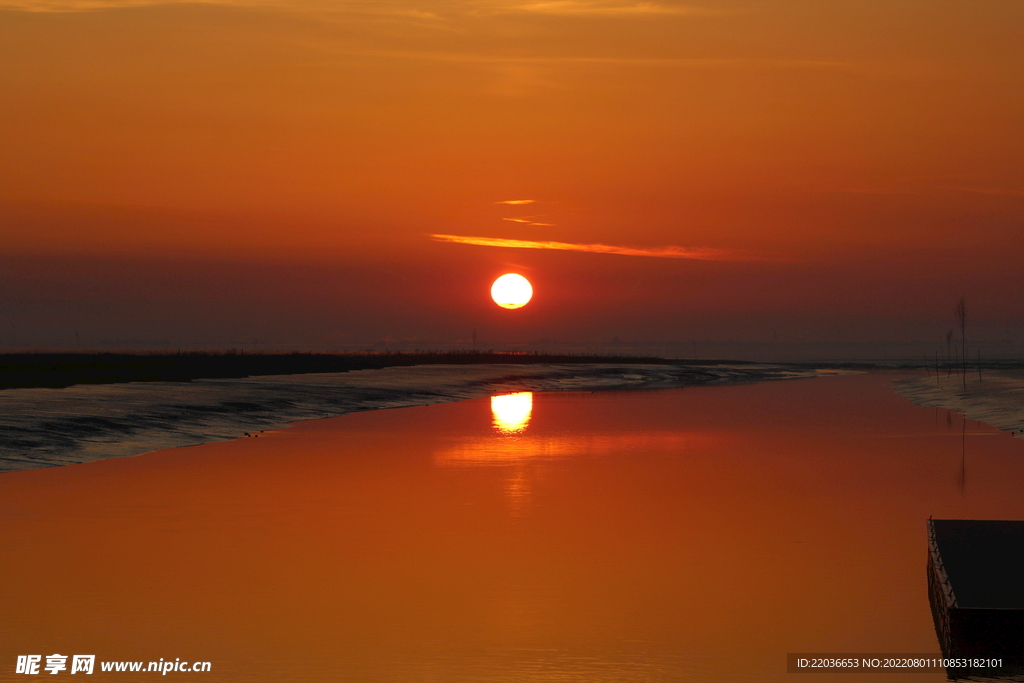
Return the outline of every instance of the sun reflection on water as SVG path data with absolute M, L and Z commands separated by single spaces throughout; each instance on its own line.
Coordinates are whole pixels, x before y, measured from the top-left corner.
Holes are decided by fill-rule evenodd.
M 533 392 L 518 392 L 511 394 L 491 396 L 490 402 L 494 428 L 502 434 L 510 435 L 522 433 L 528 425 L 531 417 L 533 404 Z

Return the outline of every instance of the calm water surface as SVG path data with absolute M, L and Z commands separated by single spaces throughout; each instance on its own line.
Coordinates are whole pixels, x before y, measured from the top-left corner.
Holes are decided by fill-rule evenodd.
M 0 475 L 0 680 L 13 680 L 16 654 L 96 654 L 99 660 L 211 660 L 211 674 L 168 674 L 169 678 L 209 681 L 495 682 L 784 681 L 786 652 L 938 652 L 926 596 L 926 518 L 1024 519 L 1024 444 L 983 425 L 908 403 L 887 388 L 892 375 L 871 375 L 650 392 L 524 395 L 365 413 L 306 423 L 251 439 L 164 451 L 137 457 Z M 942 674 L 870 675 L 872 681 L 945 681 Z M 97 674 L 90 680 L 152 678 L 154 674 Z M 814 674 L 811 683 L 862 678 Z

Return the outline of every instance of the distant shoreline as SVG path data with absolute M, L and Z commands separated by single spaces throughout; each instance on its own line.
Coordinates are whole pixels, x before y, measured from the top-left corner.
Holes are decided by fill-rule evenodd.
M 236 379 L 256 376 L 331 373 L 422 365 L 562 364 L 745 365 L 749 361 L 685 361 L 634 355 L 541 354 L 537 353 L 456 351 L 438 352 L 364 352 L 318 353 L 309 352 L 247 353 L 243 351 L 220 352 L 118 353 L 36 353 L 0 354 L 0 389 L 23 388 L 63 388 L 81 384 L 106 384 L 136 382 L 185 382 L 201 379 Z
M 203 379 L 237 379 L 262 376 L 331 373 L 426 365 L 609 365 L 636 364 L 687 367 L 769 365 L 803 370 L 810 368 L 856 370 L 887 369 L 926 369 L 930 362 L 912 360 L 842 361 L 761 361 L 718 359 L 688 360 L 639 355 L 454 350 L 450 351 L 350 352 L 273 352 L 249 353 L 242 350 L 220 351 L 152 352 L 46 352 L 0 353 L 0 390 L 22 388 L 65 388 L 70 386 L 140 382 L 187 382 Z M 1023 361 L 985 361 L 982 369 L 1024 369 Z

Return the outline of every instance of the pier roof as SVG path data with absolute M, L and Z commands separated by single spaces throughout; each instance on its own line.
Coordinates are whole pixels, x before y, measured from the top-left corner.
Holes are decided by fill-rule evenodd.
M 932 543 L 940 556 L 958 608 L 1015 609 L 1024 610 L 1024 521 L 966 520 L 936 520 L 930 520 L 934 531 Z

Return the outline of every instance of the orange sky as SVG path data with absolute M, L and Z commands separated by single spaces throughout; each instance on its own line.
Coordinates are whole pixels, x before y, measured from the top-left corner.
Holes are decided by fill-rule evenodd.
M 88 339 L 166 339 L 174 343 L 228 342 L 257 336 L 294 344 L 405 339 L 454 340 L 479 327 L 495 340 L 724 339 L 801 341 L 940 338 L 950 325 L 953 301 L 967 296 L 978 335 L 994 339 L 1023 334 L 1024 134 L 1024 5 L 1016 0 L 752 1 L 486 0 L 459 2 L 276 0 L 181 3 L 140 0 L 0 0 L 0 315 L 0 343 L 66 344 L 76 329 Z M 530 275 L 538 289 L 534 304 L 511 316 L 486 301 L 490 279 L 512 268 Z M 488 246 L 494 239 L 609 247 L 611 254 Z M 432 240 L 430 234 L 482 238 L 484 246 Z

